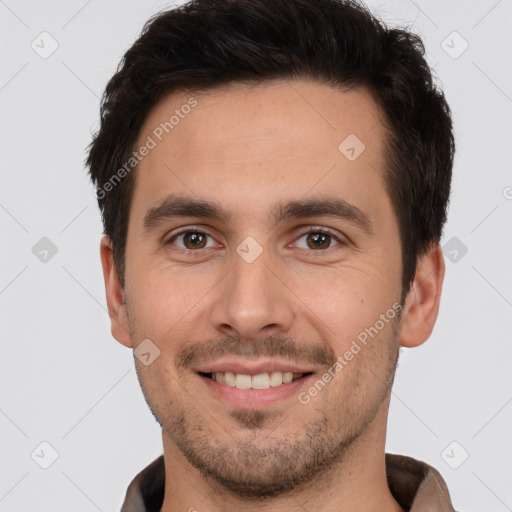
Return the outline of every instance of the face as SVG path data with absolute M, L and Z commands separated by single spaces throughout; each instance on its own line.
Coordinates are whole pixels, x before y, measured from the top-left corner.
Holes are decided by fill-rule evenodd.
M 385 138 L 378 108 L 370 93 L 362 88 L 348 92 L 315 82 L 274 82 L 251 87 L 238 85 L 191 94 L 173 93 L 164 98 L 149 114 L 136 146 L 152 146 L 138 165 L 127 236 L 125 285 L 126 311 L 130 337 L 118 333 L 119 340 L 136 348 L 144 339 L 151 349 L 144 362 L 135 358 L 138 375 L 147 401 L 163 429 L 165 442 L 211 479 L 242 496 L 275 495 L 308 480 L 342 460 L 350 448 L 375 431 L 375 425 L 385 415 L 398 352 L 399 310 L 402 265 L 398 224 L 385 188 L 384 157 Z

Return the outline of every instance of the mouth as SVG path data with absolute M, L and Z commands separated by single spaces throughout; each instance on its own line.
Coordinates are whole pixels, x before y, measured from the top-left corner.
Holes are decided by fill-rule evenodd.
M 195 372 L 210 397 L 218 403 L 237 409 L 258 409 L 262 410 L 281 404 L 285 407 L 291 406 L 289 400 L 297 396 L 300 391 L 311 383 L 315 373 L 308 368 L 300 367 L 290 363 L 265 360 L 257 363 L 239 360 L 226 361 L 214 363 L 202 368 L 196 368 Z
M 246 390 L 249 389 L 262 390 L 279 387 L 299 380 L 312 375 L 312 372 L 299 373 L 286 371 L 274 371 L 253 375 L 241 373 L 228 372 L 197 372 L 203 377 L 232 388 L 242 389 Z

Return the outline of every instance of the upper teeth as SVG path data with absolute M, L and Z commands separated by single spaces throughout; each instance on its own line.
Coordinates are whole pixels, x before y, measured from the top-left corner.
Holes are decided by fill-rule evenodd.
M 220 372 L 212 373 L 212 379 L 222 384 L 242 389 L 265 389 L 289 383 L 303 376 L 302 373 L 285 372 L 275 371 L 277 372 L 265 373 L 255 375 L 237 374 L 230 372 Z

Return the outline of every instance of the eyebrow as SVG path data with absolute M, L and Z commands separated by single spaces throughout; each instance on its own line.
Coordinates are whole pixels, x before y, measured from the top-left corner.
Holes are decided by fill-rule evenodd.
M 295 200 L 284 203 L 279 203 L 270 211 L 269 220 L 275 224 L 288 219 L 317 217 L 322 216 L 334 217 L 351 223 L 363 231 L 370 235 L 374 232 L 373 224 L 369 217 L 364 211 L 342 199 L 328 196 L 319 196 L 303 200 Z M 143 226 L 145 232 L 150 232 L 163 222 L 180 217 L 192 217 L 210 220 L 216 220 L 222 223 L 226 223 L 230 220 L 231 216 L 219 203 L 208 200 L 191 198 L 184 196 L 170 195 L 158 206 L 147 211 L 144 217 Z

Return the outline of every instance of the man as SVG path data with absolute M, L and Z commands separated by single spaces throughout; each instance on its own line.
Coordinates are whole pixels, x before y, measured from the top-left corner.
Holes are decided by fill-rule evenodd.
M 101 252 L 112 335 L 134 351 L 137 373 L 145 397 L 163 432 L 163 455 L 142 471 L 130 485 L 121 511 L 377 511 L 454 511 L 446 485 L 437 470 L 413 458 L 385 453 L 387 415 L 399 348 L 418 346 L 429 338 L 437 317 L 444 273 L 440 243 L 449 196 L 454 148 L 450 111 L 442 93 L 434 87 L 419 38 L 405 31 L 387 28 L 358 3 L 339 0 L 198 0 L 154 17 L 125 56 L 104 94 L 100 129 L 91 144 L 88 162 L 105 224 Z

